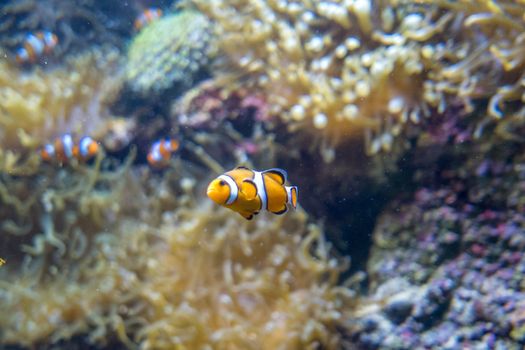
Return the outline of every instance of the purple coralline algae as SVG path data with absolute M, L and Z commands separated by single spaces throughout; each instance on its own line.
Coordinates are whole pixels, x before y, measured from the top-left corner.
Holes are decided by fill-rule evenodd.
M 457 149 L 438 156 L 434 166 L 419 167 L 414 176 L 416 190 L 408 195 L 402 195 L 392 202 L 379 218 L 373 237 L 374 241 L 368 266 L 370 282 L 369 298 L 377 308 L 364 307 L 358 318 L 351 321 L 351 337 L 357 348 L 370 349 L 523 349 L 525 345 L 525 259 L 522 254 L 525 246 L 525 159 L 522 145 L 507 143 L 500 145 L 480 144 L 457 147 L 457 140 L 449 140 L 448 144 Z

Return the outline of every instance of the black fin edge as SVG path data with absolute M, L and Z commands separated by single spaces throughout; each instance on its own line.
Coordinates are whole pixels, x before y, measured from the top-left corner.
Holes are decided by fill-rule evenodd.
M 285 206 L 286 207 L 282 210 L 277 212 L 272 212 L 272 213 L 277 215 L 281 215 L 287 212 L 288 208 Z

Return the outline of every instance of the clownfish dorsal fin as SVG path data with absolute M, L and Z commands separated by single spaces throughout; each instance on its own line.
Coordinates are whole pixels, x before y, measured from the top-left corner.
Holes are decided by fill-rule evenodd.
M 285 170 L 278 168 L 272 168 L 261 172 L 265 175 L 267 175 L 272 179 L 282 185 L 287 181 L 287 173 Z
M 247 200 L 252 200 L 256 198 L 258 193 L 257 192 L 257 187 L 253 180 L 249 179 L 245 179 L 242 181 L 241 188 L 241 192 L 243 193 Z
M 250 170 L 248 167 L 244 166 L 238 166 L 234 169 L 239 169 Z

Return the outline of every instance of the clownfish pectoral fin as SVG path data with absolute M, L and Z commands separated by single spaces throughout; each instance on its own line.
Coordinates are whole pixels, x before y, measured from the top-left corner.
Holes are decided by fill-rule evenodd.
M 249 179 L 244 179 L 242 182 L 241 187 L 241 191 L 245 196 L 248 201 L 255 199 L 257 196 L 257 187 L 253 180 Z
M 271 168 L 273 169 L 269 169 L 262 172 L 263 174 L 267 175 L 275 181 L 282 185 L 287 181 L 287 173 L 285 170 L 278 168 Z
M 253 218 L 253 214 L 248 212 L 240 212 L 242 213 L 238 213 L 246 219 L 248 220 L 252 220 Z
M 283 209 L 273 212 L 272 213 L 277 215 L 281 215 L 287 212 L 288 209 L 286 205 L 283 205 Z

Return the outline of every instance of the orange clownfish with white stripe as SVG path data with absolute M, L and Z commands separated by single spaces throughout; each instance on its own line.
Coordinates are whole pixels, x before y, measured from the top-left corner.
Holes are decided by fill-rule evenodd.
M 90 137 L 86 136 L 76 140 L 69 134 L 65 134 L 55 139 L 53 143 L 46 144 L 40 151 L 41 158 L 47 162 L 55 162 L 61 164 L 69 163 L 72 159 L 76 159 L 78 161 L 84 162 L 89 160 L 96 156 L 99 151 L 99 144 Z
M 58 43 L 58 37 L 53 33 L 49 31 L 41 31 L 34 33 L 30 33 L 25 37 L 23 45 L 17 51 L 16 56 L 16 60 L 18 64 L 35 63 L 43 54 L 50 54 L 55 47 Z
M 155 8 L 151 8 L 145 9 L 137 18 L 134 23 L 134 26 L 135 30 L 139 31 L 140 30 L 147 25 L 161 17 L 163 15 L 163 11 L 161 9 Z
M 158 169 L 166 167 L 169 165 L 169 162 L 173 153 L 178 150 L 179 146 L 179 142 L 173 139 L 162 139 L 164 140 L 159 140 L 152 144 L 147 156 L 147 160 L 150 165 L 151 166 Z
M 298 190 L 297 186 L 288 186 L 284 184 L 287 182 L 287 171 L 278 168 L 274 168 L 262 171 L 256 171 L 241 166 L 227 172 L 213 180 L 208 186 L 207 191 L 207 196 L 215 202 L 238 213 L 249 221 L 263 209 L 278 215 L 283 214 L 288 210 L 288 204 L 295 209 L 297 205 Z

